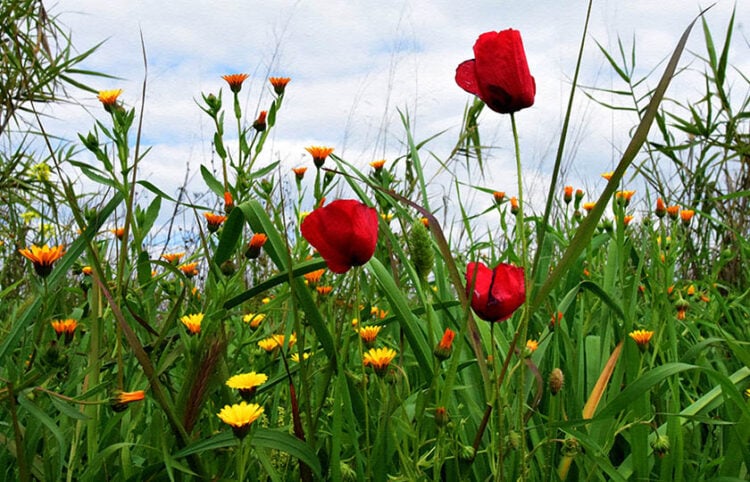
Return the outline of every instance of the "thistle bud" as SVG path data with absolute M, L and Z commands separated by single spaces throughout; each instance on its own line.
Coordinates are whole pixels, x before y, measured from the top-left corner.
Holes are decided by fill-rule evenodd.
M 564 374 L 560 368 L 554 368 L 550 374 L 548 381 L 550 392 L 554 396 L 563 388 L 564 384 Z
M 429 274 L 433 267 L 434 261 L 434 252 L 432 246 L 431 238 L 428 229 L 419 221 L 413 223 L 408 242 L 412 262 L 420 279 L 424 280 Z

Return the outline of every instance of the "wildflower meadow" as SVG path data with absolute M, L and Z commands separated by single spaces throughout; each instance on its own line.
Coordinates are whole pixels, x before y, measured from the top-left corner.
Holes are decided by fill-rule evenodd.
M 204 142 L 211 145 L 212 162 L 200 165 L 201 198 L 170 192 L 140 175 L 150 154 L 142 124 L 142 93 L 121 90 L 115 77 L 83 67 L 101 49 L 75 50 L 71 38 L 38 0 L 19 0 L 0 3 L 0 219 L 0 479 L 21 481 L 294 480 L 373 481 L 748 480 L 750 464 L 750 241 L 750 79 L 734 70 L 729 45 L 748 40 L 735 34 L 733 15 L 719 34 L 707 26 L 704 11 L 664 50 L 665 60 L 643 78 L 633 76 L 634 56 L 622 42 L 618 51 L 584 47 L 591 39 L 582 21 L 579 53 L 543 205 L 534 205 L 524 187 L 526 148 L 516 120 L 538 103 L 534 65 L 528 65 L 522 32 L 508 25 L 476 34 L 476 43 L 464 45 L 467 60 L 444 70 L 468 96 L 463 121 L 450 154 L 440 158 L 429 150 L 429 140 L 414 139 L 410 116 L 403 111 L 403 152 L 393 159 L 345 159 L 334 145 L 299 145 L 306 162 L 291 167 L 268 154 L 267 140 L 293 107 L 284 102 L 296 81 L 280 72 L 262 81 L 271 99 L 256 112 L 246 107 L 248 74 L 227 72 L 210 91 L 191 93 L 211 130 Z M 571 185 L 560 168 L 569 146 L 568 122 L 578 97 L 636 115 L 626 148 L 593 187 Z M 62 102 L 70 90 L 83 90 L 97 103 L 89 129 L 61 144 L 40 111 L 43 104 Z M 485 177 L 482 120 L 497 117 L 508 121 L 504 144 L 513 152 L 515 179 Z M 578 85 L 582 55 L 600 55 L 619 80 L 610 90 Z M 688 64 L 703 76 L 690 103 L 670 98 L 669 86 Z M 458 186 L 453 212 L 440 211 L 428 188 L 432 181 Z M 687 52 L 689 37 L 702 37 L 703 52 Z M 461 195 L 474 192 L 488 201 L 480 209 Z M 441 177 L 427 178 L 426 167 L 441 164 Z

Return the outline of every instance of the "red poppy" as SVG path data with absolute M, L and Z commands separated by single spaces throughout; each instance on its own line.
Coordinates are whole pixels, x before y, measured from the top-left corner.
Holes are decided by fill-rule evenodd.
M 534 79 L 530 74 L 520 33 L 512 28 L 499 32 L 487 32 L 479 36 L 474 46 L 475 59 L 465 61 L 458 66 L 455 79 L 458 85 L 466 91 L 479 97 L 491 109 L 499 113 L 512 113 L 533 105 L 536 88 Z
M 378 215 L 375 209 L 367 206 L 356 200 L 336 200 L 325 206 L 317 208 L 306 217 L 301 226 L 301 233 L 305 238 L 320 254 L 326 262 L 330 270 L 336 273 L 344 273 L 354 266 L 359 266 L 365 263 L 373 256 L 376 246 L 378 231 Z
M 500 262 L 493 270 L 480 262 L 472 262 L 467 265 L 466 275 L 467 295 L 471 294 L 471 305 L 474 311 L 481 319 L 492 322 L 507 320 L 525 301 L 525 281 L 523 268 Z M 473 293 L 470 291 L 473 284 Z

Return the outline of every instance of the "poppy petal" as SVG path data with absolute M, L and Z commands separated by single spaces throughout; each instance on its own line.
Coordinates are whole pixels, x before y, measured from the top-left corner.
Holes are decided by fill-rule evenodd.
M 475 60 L 471 59 L 463 62 L 457 67 L 456 72 L 455 79 L 458 85 L 466 91 L 475 95 L 480 96 L 480 90 L 475 71 Z

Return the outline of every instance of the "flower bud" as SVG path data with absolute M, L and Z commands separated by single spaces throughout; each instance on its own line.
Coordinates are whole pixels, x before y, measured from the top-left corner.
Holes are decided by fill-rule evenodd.
M 665 456 L 669 452 L 670 448 L 670 444 L 669 439 L 667 435 L 657 435 L 655 439 L 650 444 L 655 454 L 661 458 Z
M 435 422 L 438 427 L 441 428 L 447 425 L 450 420 L 450 416 L 448 415 L 447 410 L 444 406 L 440 406 L 435 409 Z
M 420 279 L 425 280 L 434 266 L 434 253 L 431 238 L 428 229 L 419 221 L 413 223 L 408 242 L 411 256 L 411 260 Z
M 548 381 L 550 391 L 553 396 L 557 395 L 564 385 L 564 374 L 560 368 L 554 368 L 550 374 Z

